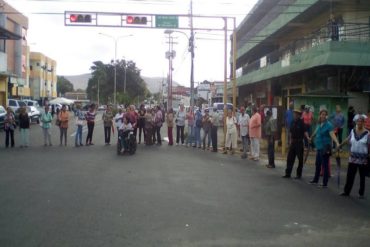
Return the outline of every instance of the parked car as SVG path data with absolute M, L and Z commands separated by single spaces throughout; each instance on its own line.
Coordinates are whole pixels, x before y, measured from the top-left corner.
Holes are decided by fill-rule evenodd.
M 37 108 L 40 108 L 40 106 L 38 102 L 33 100 L 22 100 L 29 106 L 33 106 Z
M 4 124 L 6 112 L 6 109 L 2 106 L 0 104 L 0 130 L 3 130 L 4 128 Z
M 27 105 L 24 101 L 13 99 L 8 99 L 7 106 L 10 106 L 8 107 L 12 108 L 13 112 L 15 113 L 19 108 L 23 106 L 27 106 Z

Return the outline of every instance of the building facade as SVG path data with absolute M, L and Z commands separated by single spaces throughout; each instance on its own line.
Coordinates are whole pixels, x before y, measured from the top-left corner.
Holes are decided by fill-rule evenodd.
M 5 106 L 8 97 L 17 98 L 28 98 L 30 95 L 28 76 L 28 53 L 27 40 L 28 18 L 23 15 L 9 5 L 4 1 L 0 0 L 0 104 Z
M 30 61 L 29 69 L 30 71 L 30 86 L 32 98 L 35 100 L 43 101 L 51 99 L 57 97 L 57 79 L 56 68 L 57 64 L 56 61 L 48 57 L 41 53 L 37 52 L 31 52 L 29 61 Z
M 243 104 L 250 102 L 257 104 L 280 105 L 285 109 L 292 100 L 297 108 L 303 105 L 310 105 L 316 116 L 320 108 L 327 108 L 329 112 L 334 111 L 335 105 L 340 105 L 345 112 L 350 104 L 359 112 L 366 112 L 369 108 L 370 76 L 370 10 L 368 6 L 368 1 L 362 0 L 331 1 L 309 0 L 260 0 L 237 28 L 237 58 L 236 67 L 237 71 L 238 103 Z

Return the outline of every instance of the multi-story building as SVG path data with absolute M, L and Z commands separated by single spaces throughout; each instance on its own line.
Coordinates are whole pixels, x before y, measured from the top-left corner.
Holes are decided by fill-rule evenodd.
M 30 52 L 30 85 L 32 98 L 35 100 L 40 100 L 44 102 L 46 100 L 57 97 L 57 86 L 56 61 L 48 57 L 41 53 L 37 52 Z
M 30 93 L 27 70 L 28 66 L 27 61 L 28 61 L 27 56 L 28 51 L 27 44 L 27 40 L 28 18 L 26 17 L 10 6 L 5 1 L 0 0 L 0 104 L 5 105 L 8 97 L 19 98 L 29 97 Z
M 358 111 L 366 112 L 369 107 L 370 73 L 370 14 L 369 1 L 361 0 L 332 1 L 310 0 L 259 0 L 252 10 L 237 28 L 237 61 L 236 65 L 238 77 L 237 82 L 239 104 L 244 104 L 251 101 L 256 104 L 279 105 L 285 108 L 291 100 L 297 108 L 302 105 L 310 105 L 317 116 L 318 109 L 325 107 L 331 112 L 338 103 L 344 111 L 351 105 Z

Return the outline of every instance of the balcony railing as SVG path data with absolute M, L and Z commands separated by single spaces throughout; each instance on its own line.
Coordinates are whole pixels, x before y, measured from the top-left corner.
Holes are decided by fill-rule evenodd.
M 370 25 L 361 23 L 347 23 L 339 25 L 329 25 L 320 28 L 316 31 L 305 37 L 301 38 L 303 39 L 295 40 L 283 48 L 275 51 L 271 53 L 267 54 L 259 59 L 248 64 L 242 67 L 242 73 L 239 73 L 239 75 L 245 75 L 278 62 L 282 62 L 282 66 L 288 66 L 290 57 L 307 51 L 312 48 L 320 45 L 327 42 L 335 41 L 370 42 Z

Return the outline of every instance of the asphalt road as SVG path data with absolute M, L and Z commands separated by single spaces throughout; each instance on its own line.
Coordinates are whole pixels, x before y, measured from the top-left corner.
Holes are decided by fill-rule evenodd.
M 37 125 L 31 125 L 31 147 L 24 149 L 19 148 L 5 149 L 3 144 L 4 132 L 0 133 L 0 246 L 158 246 L 296 246 L 368 246 L 370 238 L 370 199 L 361 200 L 357 198 L 358 177 L 350 198 L 339 197 L 335 181 L 330 181 L 328 190 L 307 184 L 313 172 L 311 167 L 305 168 L 304 178 L 300 181 L 282 179 L 284 166 L 278 166 L 275 170 L 266 169 L 264 161 L 256 162 L 241 159 L 237 156 L 226 155 L 180 146 L 139 146 L 136 155 L 117 156 L 114 145 L 104 146 L 102 126 L 98 122 L 94 137 L 95 146 L 75 148 L 71 130 L 69 134 L 69 147 L 43 147 L 41 131 Z M 57 132 L 54 128 L 53 144 L 58 144 Z M 367 178 L 366 195 L 369 199 L 370 182 Z

